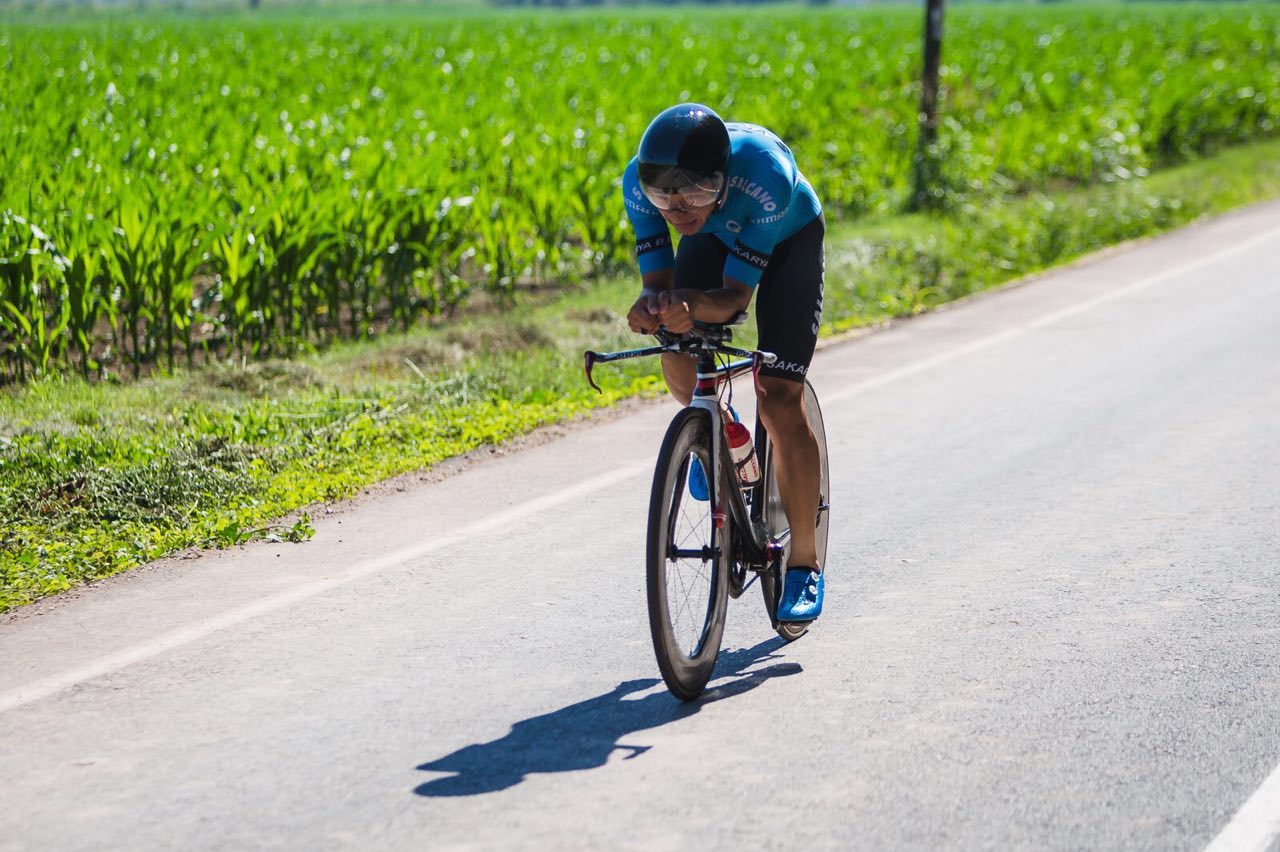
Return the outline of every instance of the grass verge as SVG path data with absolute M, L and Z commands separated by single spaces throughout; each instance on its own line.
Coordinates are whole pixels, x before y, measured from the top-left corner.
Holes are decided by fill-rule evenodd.
M 0 612 L 186 548 L 227 546 L 258 538 L 301 541 L 312 532 L 307 507 L 348 497 L 364 486 L 640 394 L 660 392 L 656 362 L 627 362 L 597 371 L 604 394 L 588 389 L 581 378 L 581 350 L 635 345 L 620 316 L 635 293 L 629 278 L 604 281 L 551 298 L 527 298 L 506 309 L 291 361 L 217 367 L 125 385 L 88 385 L 77 379 L 52 378 L 0 394 Z M 1280 195 L 1280 141 L 1244 147 L 1124 184 L 1022 197 L 956 211 L 944 218 L 906 217 L 832 225 L 829 236 L 825 328 L 827 334 L 910 315 L 1125 240 L 1165 231 L 1198 218 Z

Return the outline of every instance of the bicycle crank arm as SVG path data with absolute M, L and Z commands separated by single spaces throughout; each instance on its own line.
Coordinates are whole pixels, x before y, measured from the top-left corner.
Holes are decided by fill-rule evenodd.
M 766 553 L 770 562 L 782 559 L 791 536 L 790 528 L 782 531 L 777 535 L 771 538 L 766 546 Z

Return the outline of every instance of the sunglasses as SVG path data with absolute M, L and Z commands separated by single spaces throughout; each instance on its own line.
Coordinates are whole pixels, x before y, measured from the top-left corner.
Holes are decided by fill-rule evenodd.
M 658 187 L 641 182 L 642 190 L 651 203 L 660 210 L 678 210 L 710 206 L 718 200 L 724 181 L 723 175 L 716 173 L 689 184 L 677 187 Z

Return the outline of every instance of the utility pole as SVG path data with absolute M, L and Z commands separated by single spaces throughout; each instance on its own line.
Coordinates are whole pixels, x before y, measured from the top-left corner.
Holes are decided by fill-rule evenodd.
M 943 34 L 944 0 L 926 0 L 924 51 L 924 62 L 917 151 L 915 157 L 915 182 L 913 195 L 909 206 L 913 211 L 937 206 L 938 199 L 931 195 L 931 190 L 935 187 L 939 165 L 931 150 L 937 135 L 937 113 L 938 85 Z

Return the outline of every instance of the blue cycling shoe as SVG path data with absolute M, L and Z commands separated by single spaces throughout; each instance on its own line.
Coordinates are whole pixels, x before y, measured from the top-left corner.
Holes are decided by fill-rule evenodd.
M 824 574 L 808 567 L 791 567 L 785 573 L 784 586 L 778 607 L 777 618 L 779 622 L 809 622 L 821 615 L 825 582 Z
M 690 494 L 695 500 L 703 502 L 709 501 L 709 487 L 705 472 L 699 459 L 695 458 L 691 461 L 688 477 L 688 489 Z M 741 422 L 739 416 L 732 406 L 727 407 L 734 422 Z

